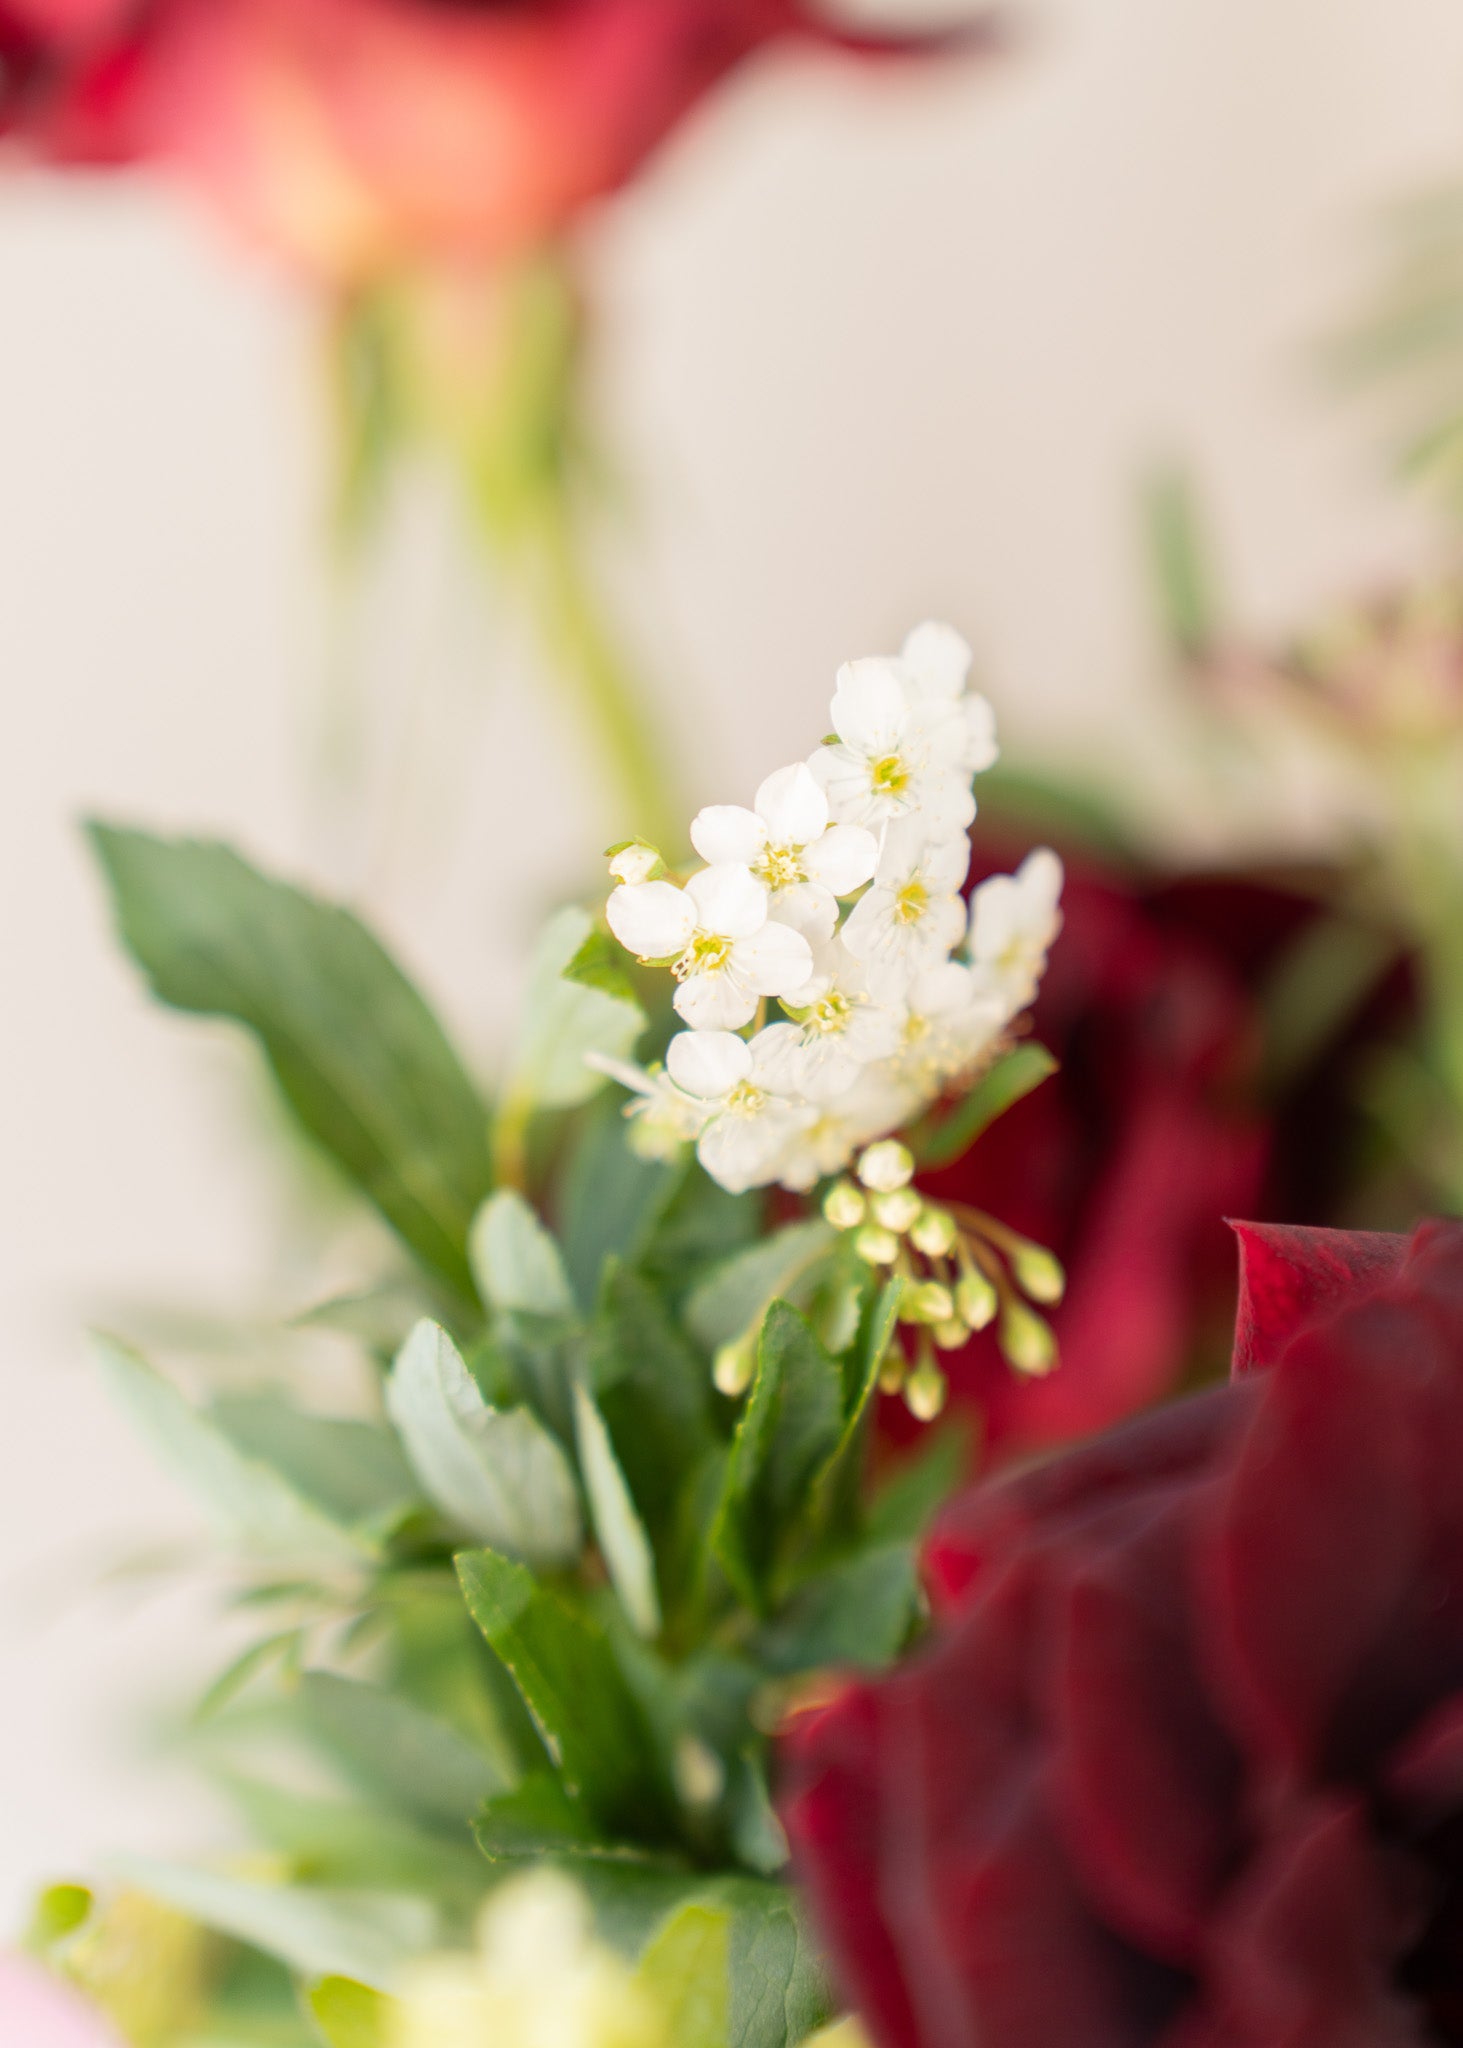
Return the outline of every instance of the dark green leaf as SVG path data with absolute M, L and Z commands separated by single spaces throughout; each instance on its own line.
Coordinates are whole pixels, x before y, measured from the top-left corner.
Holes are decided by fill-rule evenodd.
M 900 1542 L 861 1552 L 804 1581 L 758 1637 L 757 1654 L 770 1670 L 785 1675 L 828 1667 L 882 1668 L 892 1662 L 906 1641 L 918 1609 L 919 1589 L 912 1544 Z
M 591 1332 L 590 1365 L 591 1385 L 635 1501 L 659 1552 L 678 1514 L 688 1477 L 714 1442 L 712 1390 L 706 1363 L 688 1344 L 655 1292 L 637 1274 L 625 1268 L 611 1268 L 606 1274 L 601 1302 Z
M 876 1494 L 867 1520 L 868 1537 L 883 1542 L 919 1539 L 936 1513 L 974 1469 L 974 1430 L 965 1415 L 951 1415 L 918 1450 L 895 1469 Z
M 837 1234 L 819 1217 L 786 1226 L 726 1260 L 695 1288 L 686 1305 L 685 1320 L 694 1337 L 710 1352 L 758 1325 L 773 1300 L 784 1300 L 800 1306 L 812 1292 L 818 1269 L 837 1241 Z
M 303 1673 L 299 1694 L 309 1728 L 332 1763 L 362 1790 L 425 1825 L 452 1829 L 466 1825 L 486 1797 L 504 1788 L 503 1778 L 487 1755 L 446 1724 L 384 1688 L 321 1671 Z
M 619 1102 L 606 1095 L 587 1110 L 569 1161 L 558 1207 L 566 1262 L 578 1307 L 586 1314 L 595 1307 L 605 1269 L 613 1259 L 635 1265 L 690 1169 L 686 1160 L 671 1163 L 640 1158 L 627 1143 L 627 1122 Z
M 619 1464 L 605 1422 L 587 1389 L 580 1383 L 575 1388 L 576 1439 L 581 1470 L 598 1545 L 624 1613 L 639 1636 L 652 1640 L 661 1630 L 661 1616 L 654 1555 Z
M 642 1836 L 657 1829 L 665 1810 L 664 1782 L 643 1716 L 603 1631 L 589 1616 L 537 1582 L 528 1570 L 488 1549 L 462 1554 L 457 1565 L 470 1612 L 515 1682 L 564 1785 L 608 1832 Z
M 621 1002 L 638 1006 L 638 999 L 632 982 L 625 968 L 626 954 L 602 927 L 595 926 L 588 933 L 563 971 L 563 979 L 602 992 Z
M 910 1138 L 922 1168 L 940 1167 L 959 1159 L 996 1120 L 1057 1070 L 1058 1063 L 1045 1048 L 1031 1041 L 1023 1043 L 992 1067 L 953 1110 L 946 1112 L 938 1123 L 922 1125 Z
M 822 1348 L 804 1318 L 780 1300 L 768 1312 L 760 1336 L 756 1374 L 733 1445 L 714 1542 L 716 1554 L 741 1599 L 758 1608 L 765 1602 L 765 1578 L 778 1546 L 807 1498 L 812 1477 L 827 1463 L 839 1441 L 845 1417 L 841 1369 Z
M 486 1109 L 430 1010 L 380 944 L 351 913 L 258 873 L 229 848 L 214 842 L 166 841 L 97 823 L 91 837 L 111 883 L 122 935 L 160 999 L 182 1010 L 231 1018 L 255 1032 L 287 1098 L 305 1128 L 380 1210 L 418 1256 L 467 1299 L 474 1293 L 466 1255 L 468 1227 L 490 1184 Z
M 517 1787 L 488 1801 L 474 1822 L 474 1834 L 483 1853 L 491 1860 L 533 1859 L 556 1854 L 568 1854 L 595 1845 L 600 1839 L 583 1805 L 569 1796 L 560 1780 L 549 1771 L 532 1772 Z

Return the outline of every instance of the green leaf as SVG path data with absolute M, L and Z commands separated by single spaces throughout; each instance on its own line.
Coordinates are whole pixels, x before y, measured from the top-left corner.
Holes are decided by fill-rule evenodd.
M 385 1520 L 418 1498 L 418 1489 L 394 1436 L 378 1423 L 310 1414 L 269 1393 L 219 1397 L 207 1410 L 209 1417 L 242 1454 L 274 1468 L 302 1495 L 322 1508 L 333 1520 L 347 1523 Z
M 625 953 L 604 929 L 596 925 L 589 932 L 563 971 L 563 978 L 568 982 L 600 991 L 622 1003 L 640 1007 L 634 987 L 625 967 Z
M 371 1554 L 369 1546 L 336 1523 L 303 1497 L 278 1470 L 241 1452 L 205 1412 L 199 1410 L 138 1355 L 113 1339 L 100 1335 L 93 1340 L 105 1381 L 150 1439 L 163 1460 L 197 1496 L 223 1534 L 262 1554 L 361 1563 Z
M 1143 508 L 1152 583 L 1162 626 L 1171 651 L 1189 660 L 1199 660 L 1215 647 L 1222 629 L 1214 565 L 1193 477 L 1179 469 L 1168 469 L 1149 479 Z
M 818 1952 L 792 1894 L 782 1887 L 743 1880 L 726 1886 L 723 1894 L 734 1907 L 730 1957 L 731 2009 L 729 2031 L 730 2048 L 791 2048 L 831 2017 L 831 1999 Z
M 451 1829 L 465 1828 L 485 1798 L 505 1788 L 505 1780 L 485 1752 L 423 1709 L 383 1688 L 320 1670 L 303 1673 L 298 1691 L 308 1726 L 326 1755 L 342 1774 L 370 1795 L 427 1826 Z
M 725 1910 L 694 1902 L 680 1908 L 655 1935 L 642 1956 L 637 1975 L 666 2017 L 668 2040 L 677 2048 L 726 2048 L 729 2020 L 730 1917 Z
M 698 1342 L 711 1352 L 759 1324 L 769 1305 L 779 1299 L 801 1306 L 811 1294 L 819 1266 L 838 1240 L 835 1231 L 819 1217 L 788 1226 L 729 1258 L 696 1287 L 686 1303 L 685 1321 Z
M 672 1163 L 638 1157 L 627 1142 L 628 1126 L 618 1101 L 605 1096 L 587 1112 L 570 1157 L 558 1203 L 565 1258 L 578 1307 L 588 1313 L 595 1305 L 606 1268 L 613 1259 L 636 1265 L 690 1169 L 688 1157 Z
M 491 1860 L 523 1860 L 570 1853 L 594 1845 L 599 1839 L 584 1806 L 569 1796 L 558 1778 L 547 1770 L 530 1773 L 517 1787 L 486 1802 L 473 1827 L 480 1850 Z
M 712 1389 L 706 1363 L 688 1343 L 654 1290 L 627 1267 L 612 1267 L 605 1273 L 601 1301 L 591 1332 L 590 1381 L 636 1505 L 661 1555 L 676 1519 L 689 1476 L 716 1440 Z
M 802 1583 L 757 1639 L 757 1654 L 770 1670 L 783 1676 L 832 1666 L 878 1670 L 892 1663 L 908 1637 L 918 1610 L 919 1586 L 912 1544 L 901 1541 L 856 1554 Z
M 288 1860 L 290 1878 L 313 1886 L 345 1888 L 353 1892 L 379 1890 L 402 1895 L 420 1893 L 451 1909 L 471 1908 L 483 1891 L 481 1857 L 466 1830 L 459 1840 L 419 1827 L 378 1805 L 306 1796 L 293 1786 L 286 1787 L 228 1769 L 213 1768 L 209 1776 L 239 1812 L 254 1841 Z
M 633 1048 L 646 1022 L 638 1002 L 563 978 L 592 932 L 592 921 L 585 911 L 571 906 L 558 912 L 544 927 L 531 962 L 518 1043 L 505 1085 L 505 1097 L 538 1109 L 570 1108 L 588 1100 L 604 1084 L 604 1076 L 586 1063 L 589 1053 L 624 1058 Z
M 609 1833 L 641 1838 L 659 1824 L 665 1805 L 663 1780 L 643 1715 L 626 1682 L 605 1633 L 589 1616 L 539 1584 L 526 1569 L 486 1548 L 459 1556 L 458 1569 L 470 1613 L 514 1680 L 565 1787 Z
M 431 1499 L 453 1523 L 508 1554 L 545 1566 L 570 1563 L 583 1543 L 581 1519 L 574 1475 L 560 1446 L 527 1409 L 495 1410 L 485 1402 L 450 1338 L 438 1326 L 423 1321 L 412 1334 L 395 1363 L 387 1385 L 387 1406 L 412 1466 Z
M 645 1529 L 637 1513 L 603 1419 L 586 1389 L 577 1384 L 574 1391 L 576 1434 L 580 1464 L 598 1542 L 620 1603 L 633 1628 L 643 1637 L 651 1640 L 660 1633 L 661 1617 L 654 1556 Z
M 573 1315 L 574 1301 L 558 1244 L 524 1198 L 515 1190 L 503 1188 L 490 1197 L 474 1221 L 470 1241 L 470 1254 L 475 1278 L 485 1299 L 500 1310 L 550 1317 Z
M 919 1450 L 899 1465 L 876 1493 L 866 1522 L 869 1538 L 884 1542 L 919 1539 L 941 1506 L 974 1471 L 974 1430 L 964 1414 L 951 1415 Z
M 343 1976 L 325 1978 L 306 1994 L 310 2015 L 328 2048 L 390 2048 L 396 2025 L 393 2003 L 378 1991 Z
M 807 1498 L 812 1478 L 831 1458 L 844 1426 L 843 1376 L 797 1311 L 779 1300 L 769 1310 L 760 1335 L 756 1376 L 734 1441 L 712 1545 L 736 1592 L 758 1610 L 764 1605 L 766 1576 L 779 1544 Z
M 209 1928 L 272 1954 L 310 1979 L 341 1974 L 376 1989 L 387 1989 L 402 1964 L 433 1949 L 441 1938 L 438 1914 L 424 1898 L 261 1884 L 145 1858 L 128 1858 L 119 1865 L 123 1879 Z
M 305 1128 L 377 1207 L 422 1261 L 467 1299 L 473 1295 L 465 1248 L 471 1219 L 491 1186 L 486 1108 L 431 1011 L 376 939 L 348 912 L 259 873 L 221 843 L 165 840 L 95 823 L 90 834 L 111 885 L 123 938 L 160 999 L 182 1010 L 231 1018 L 255 1032 L 287 1099 Z
M 922 1126 L 910 1139 L 922 1168 L 936 1168 L 958 1160 L 998 1118 L 1058 1070 L 1058 1063 L 1046 1048 L 1029 1041 L 1018 1046 L 980 1079 L 960 1103 L 936 1124 Z
M 75 1883 L 57 1883 L 44 1888 L 34 1901 L 29 1922 L 23 1937 L 23 1946 L 32 1953 L 43 1956 L 78 1932 L 90 1918 L 95 1904 L 95 1896 L 89 1888 Z

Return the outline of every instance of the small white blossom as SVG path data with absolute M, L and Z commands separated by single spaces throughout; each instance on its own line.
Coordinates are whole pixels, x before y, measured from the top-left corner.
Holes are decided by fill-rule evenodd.
M 993 708 L 982 695 L 966 693 L 973 657 L 968 644 L 952 627 L 932 620 L 915 628 L 904 642 L 901 659 L 917 698 L 924 704 L 927 713 L 951 710 L 964 723 L 962 763 L 966 775 L 975 775 L 991 767 L 999 757 Z
M 662 858 L 658 850 L 641 840 L 634 840 L 619 848 L 609 858 L 609 871 L 617 882 L 630 885 L 643 884 L 655 878 L 663 868 Z
M 954 961 L 943 961 L 917 974 L 907 990 L 901 1041 L 889 1066 L 890 1073 L 928 1100 L 983 1060 L 1012 1016 L 999 992 L 989 987 L 975 971 Z
M 710 1113 L 709 1105 L 682 1092 L 664 1070 L 648 1070 L 603 1054 L 592 1052 L 585 1056 L 588 1064 L 623 1085 L 633 1095 L 624 1112 L 629 1122 L 628 1144 L 633 1153 L 645 1159 L 668 1160 L 675 1158 L 685 1144 L 698 1138 Z
M 814 974 L 805 985 L 781 998 L 795 1021 L 768 1026 L 760 1036 L 767 1070 L 784 1092 L 802 1094 L 815 1102 L 827 1102 L 851 1087 L 862 1069 L 895 1053 L 902 1040 L 904 1016 L 900 1005 L 878 1002 L 871 996 L 863 966 L 837 938 L 814 950 Z
M 700 812 L 691 827 L 692 844 L 708 863 L 743 863 L 770 892 L 771 916 L 813 937 L 828 938 L 837 920 L 839 897 L 850 895 L 873 876 L 879 845 L 873 834 L 857 824 L 830 824 L 829 800 L 805 763 L 798 763 L 767 776 L 757 791 L 753 809 L 730 805 L 708 806 Z
M 870 988 L 878 995 L 898 996 L 915 974 L 949 953 L 963 936 L 966 912 L 959 893 L 969 867 L 970 851 L 966 837 L 928 841 L 916 819 L 889 827 L 872 887 L 851 911 L 841 934 L 848 951 L 864 964 Z
M 788 926 L 768 919 L 768 891 L 742 863 L 719 863 L 692 876 L 684 889 L 659 881 L 621 886 L 612 893 L 605 912 L 615 937 L 644 960 L 674 960 L 673 970 L 680 984 L 673 1000 L 678 1014 L 695 1029 L 735 1029 L 752 1020 L 761 997 L 778 995 L 805 982 L 812 967 L 808 940 Z
M 846 664 L 840 671 L 830 711 L 838 742 L 818 748 L 807 765 L 826 792 L 834 819 L 879 830 L 894 820 L 918 814 L 929 837 L 945 837 L 966 831 L 976 812 L 966 760 L 968 740 L 965 720 L 957 705 L 924 693 L 901 661 L 875 657 Z
M 864 1070 L 850 1089 L 833 1102 L 818 1106 L 816 1115 L 790 1142 L 780 1163 L 779 1184 L 793 1191 L 805 1192 L 823 1178 L 843 1171 L 857 1152 L 871 1140 L 910 1121 L 923 1105 L 918 1095 L 880 1068 Z
M 1014 875 L 991 877 L 976 888 L 971 900 L 969 941 L 972 965 L 985 984 L 999 995 L 1009 1020 L 1033 1001 L 1051 948 L 1061 928 L 1060 896 L 1063 883 L 1062 863 L 1054 852 L 1043 847 L 1032 852 Z
M 724 1187 L 736 1193 L 775 1179 L 784 1152 L 815 1114 L 808 1106 L 778 1093 L 765 1069 L 760 1034 L 749 1043 L 730 1031 L 686 1031 L 673 1038 L 667 1052 L 667 1069 L 678 1088 L 704 1106 L 706 1115 L 696 1148 L 703 1167 Z

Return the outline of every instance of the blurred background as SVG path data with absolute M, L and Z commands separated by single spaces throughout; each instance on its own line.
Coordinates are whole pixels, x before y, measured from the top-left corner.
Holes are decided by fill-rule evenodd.
M 623 516 L 606 523 L 597 570 L 682 768 L 687 802 L 744 800 L 766 761 L 812 744 L 838 660 L 893 645 L 916 618 L 947 615 L 972 639 L 1011 754 L 1113 783 L 1156 832 L 1198 856 L 1245 835 L 1304 845 L 1326 821 L 1305 786 L 1217 789 L 1185 745 L 1157 630 L 1138 517 L 1143 478 L 1177 458 L 1201 486 L 1234 617 L 1260 634 L 1287 627 L 1334 595 L 1443 558 L 1423 513 L 1390 485 L 1375 424 L 1326 385 L 1318 351 L 1374 276 L 1379 209 L 1463 164 L 1463 15 L 1450 0 L 1300 0 L 1254 9 L 1215 0 L 1045 0 L 1003 60 L 876 75 L 809 54 L 771 57 L 740 75 L 581 236 L 595 310 L 589 374 Z M 234 838 L 261 859 L 361 900 L 442 1006 L 471 1062 L 489 1071 L 512 1015 L 527 939 L 545 906 L 594 877 L 599 849 L 627 828 L 562 701 L 537 689 L 537 650 L 474 557 L 425 469 L 399 493 L 369 578 L 346 590 L 320 537 L 331 483 L 317 421 L 323 377 L 308 295 L 216 233 L 187 196 L 150 179 L 31 176 L 0 188 L 0 666 L 10 718 L 0 761 L 0 887 L 9 963 L 1 1018 L 0 1687 L 8 1736 L 0 1912 L 13 1919 L 39 1877 L 194 1841 L 206 1815 L 138 1739 L 148 1702 L 215 1663 L 220 1637 L 196 1589 L 97 1584 L 97 1558 L 192 1539 L 197 1524 L 90 1376 L 82 1329 L 163 1298 L 244 1316 L 298 1264 L 301 1304 L 326 1290 L 281 1189 L 250 1050 L 154 1009 L 118 952 L 77 825 L 90 812 Z M 330 741 L 344 672 L 362 713 L 347 803 Z

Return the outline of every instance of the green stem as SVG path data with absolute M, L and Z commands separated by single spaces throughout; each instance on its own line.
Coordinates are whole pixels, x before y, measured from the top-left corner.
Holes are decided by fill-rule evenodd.
M 605 766 L 617 809 L 616 835 L 637 835 L 673 851 L 684 835 L 685 820 L 676 813 L 674 773 L 651 706 L 647 703 L 610 630 L 582 554 L 572 507 L 558 490 L 546 497 L 535 529 L 532 566 L 541 631 L 590 744 Z

